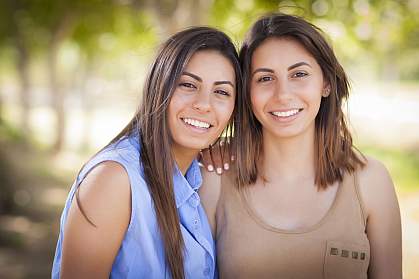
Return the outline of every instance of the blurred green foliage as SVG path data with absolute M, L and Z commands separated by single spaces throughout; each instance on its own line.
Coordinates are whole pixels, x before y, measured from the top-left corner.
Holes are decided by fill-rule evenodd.
M 5 0 L 0 2 L 0 52 L 7 51 L 8 47 L 20 44 L 25 46 L 29 53 L 41 54 L 50 51 L 49 46 L 58 40 L 73 41 L 88 60 L 92 55 L 104 60 L 109 55 L 120 54 L 127 50 L 153 46 L 157 41 L 165 38 L 169 34 L 188 25 L 199 24 L 208 24 L 222 28 L 239 42 L 252 22 L 259 16 L 267 12 L 280 11 L 301 15 L 323 28 L 332 38 L 341 57 L 348 64 L 369 64 L 378 77 L 386 80 L 393 79 L 419 80 L 419 61 L 411 58 L 419 56 L 419 0 L 294 0 L 203 0 L 199 1 L 185 0 L 181 1 L 169 0 L 150 1 L 140 0 L 76 0 L 72 1 L 60 0 Z
M 419 61 L 411 57 L 419 57 L 419 0 L 402 0 L 398 1 L 390 0 L 377 1 L 367 0 L 321 0 L 309 1 L 303 0 L 293 1 L 255 0 L 251 1 L 229 0 L 215 0 L 211 12 L 211 24 L 233 32 L 240 40 L 250 25 L 259 15 L 272 11 L 280 11 L 305 17 L 323 29 L 332 39 L 340 58 L 344 64 L 357 67 L 361 64 L 366 64 L 369 77 L 384 80 L 419 80 Z

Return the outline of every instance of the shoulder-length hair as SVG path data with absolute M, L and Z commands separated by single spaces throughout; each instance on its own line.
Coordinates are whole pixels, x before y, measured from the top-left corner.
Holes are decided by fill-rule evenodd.
M 154 205 L 157 219 L 165 250 L 165 258 L 173 279 L 185 278 L 184 269 L 184 244 L 181 232 L 179 218 L 175 201 L 173 179 L 175 167 L 175 161 L 171 149 L 173 140 L 168 124 L 168 107 L 181 75 L 194 53 L 205 50 L 215 50 L 228 59 L 235 70 L 236 96 L 241 95 L 242 78 L 238 56 L 236 48 L 227 35 L 216 29 L 209 27 L 191 27 L 175 34 L 162 44 L 145 80 L 141 104 L 135 115 L 128 124 L 109 144 L 115 143 L 124 136 L 139 136 L 141 148 L 139 159 L 144 171 L 145 180 L 148 186 Z M 235 110 L 223 134 L 230 138 L 236 117 Z M 234 105 L 237 107 L 237 96 Z M 82 211 L 85 217 L 90 221 Z
M 274 13 L 262 17 L 253 24 L 240 50 L 240 59 L 244 81 L 243 96 L 239 103 L 238 110 L 239 119 L 236 125 L 235 134 L 236 141 L 235 148 L 237 159 L 237 184 L 241 187 L 255 183 L 258 176 L 257 160 L 262 152 L 262 126 L 253 113 L 251 104 L 250 89 L 251 62 L 254 51 L 268 38 L 286 38 L 294 40 L 301 44 L 315 59 L 321 68 L 324 78 L 330 89 L 330 96 L 322 98 L 320 108 L 315 120 L 315 183 L 319 189 L 323 189 L 337 181 L 342 181 L 344 172 L 353 172 L 357 166 L 364 166 L 364 163 L 355 151 L 352 140 L 342 109 L 342 102 L 349 97 L 349 81 L 342 67 L 338 61 L 331 47 L 325 39 L 320 29 L 300 17 L 278 13 Z

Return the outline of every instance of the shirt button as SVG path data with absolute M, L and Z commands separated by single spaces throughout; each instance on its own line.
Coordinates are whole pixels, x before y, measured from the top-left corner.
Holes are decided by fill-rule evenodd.
M 208 267 L 206 267 L 203 272 L 204 276 L 209 276 L 210 274 L 210 268 Z
M 199 195 L 196 193 L 195 193 L 190 197 L 189 201 L 190 205 L 195 208 L 199 206 L 200 202 Z
M 198 228 L 199 220 L 197 219 L 196 218 L 193 222 L 193 224 L 196 231 Z

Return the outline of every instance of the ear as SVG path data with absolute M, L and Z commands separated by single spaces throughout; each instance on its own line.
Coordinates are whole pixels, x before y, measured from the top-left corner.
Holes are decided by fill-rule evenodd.
M 322 97 L 328 97 L 330 94 L 330 85 L 326 84 L 324 88 L 323 89 L 322 93 Z

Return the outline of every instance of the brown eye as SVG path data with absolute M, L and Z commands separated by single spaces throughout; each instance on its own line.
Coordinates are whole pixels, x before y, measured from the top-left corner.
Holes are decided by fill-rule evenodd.
M 308 74 L 304 72 L 297 72 L 293 74 L 293 77 L 300 78 L 304 78 L 302 77 L 308 76 Z
M 180 88 L 181 87 L 184 87 L 190 89 L 196 89 L 196 86 L 194 84 L 186 82 L 181 82 L 183 83 L 179 83 Z
M 272 77 L 268 76 L 264 76 L 260 77 L 257 81 L 258 82 L 265 82 L 272 81 L 273 79 Z
M 230 93 L 226 91 L 221 89 L 218 89 L 214 91 L 214 93 L 226 96 L 230 96 Z

